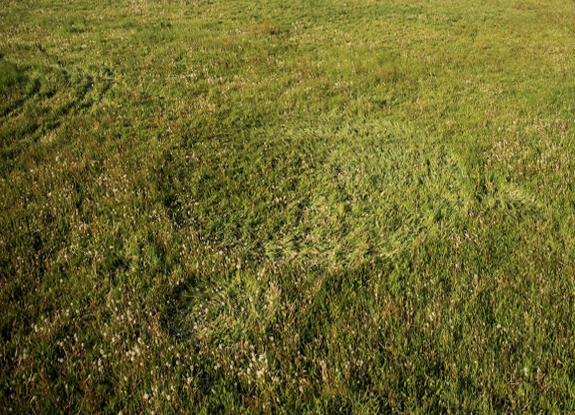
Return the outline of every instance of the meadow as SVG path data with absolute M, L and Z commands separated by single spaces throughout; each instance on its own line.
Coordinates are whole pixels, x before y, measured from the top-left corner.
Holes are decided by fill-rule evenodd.
M 0 414 L 176 414 L 573 413 L 575 409 L 575 3 L 571 0 L 264 0 L 0 0 Z

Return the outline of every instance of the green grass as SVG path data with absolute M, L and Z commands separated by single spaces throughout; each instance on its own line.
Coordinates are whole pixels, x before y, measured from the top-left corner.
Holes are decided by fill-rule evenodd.
M 314 413 L 569 413 L 575 410 L 575 2 L 569 0 L 407 1 L 392 0 L 266 1 L 229 0 L 114 1 L 0 0 L 0 413 Z

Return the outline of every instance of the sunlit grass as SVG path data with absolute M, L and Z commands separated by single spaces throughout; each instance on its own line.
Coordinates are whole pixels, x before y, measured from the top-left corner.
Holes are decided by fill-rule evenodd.
M 573 412 L 575 229 L 574 157 L 575 59 L 574 3 L 566 1 L 411 2 L 385 1 L 122 1 L 106 4 L 84 0 L 72 2 L 40 1 L 0 1 L 0 333 L 0 408 L 9 413 L 504 413 Z

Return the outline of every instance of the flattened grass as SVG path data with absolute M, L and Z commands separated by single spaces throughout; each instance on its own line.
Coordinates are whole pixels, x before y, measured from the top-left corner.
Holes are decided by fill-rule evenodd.
M 339 1 L 304 2 L 182 1 L 58 2 L 4 1 L 0 10 L 0 292 L 2 349 L 0 357 L 0 407 L 11 413 L 305 413 L 568 412 L 573 410 L 575 209 L 573 174 L 575 85 L 574 6 L 566 1 L 411 2 Z

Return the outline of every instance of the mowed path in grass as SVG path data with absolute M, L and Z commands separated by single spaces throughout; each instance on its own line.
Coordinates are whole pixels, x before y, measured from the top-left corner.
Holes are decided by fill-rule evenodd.
M 310 413 L 561 412 L 573 410 L 575 232 L 574 150 L 575 66 L 575 5 L 568 1 L 292 1 L 117 1 L 0 1 L 0 305 L 1 309 L 0 406 L 13 413 Z

